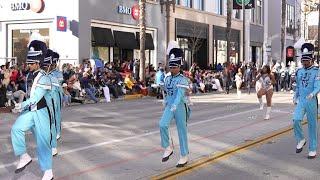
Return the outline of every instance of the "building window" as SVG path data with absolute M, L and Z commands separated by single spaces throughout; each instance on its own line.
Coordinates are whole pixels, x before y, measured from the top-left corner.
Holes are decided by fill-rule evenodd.
M 237 19 L 241 19 L 241 10 L 233 10 L 233 17 Z
M 251 15 L 250 18 L 250 22 L 255 23 L 256 19 L 255 21 L 255 9 L 254 8 L 250 10 Z
M 213 0 L 214 9 L 214 13 L 222 15 L 222 0 Z
M 192 0 L 178 0 L 177 3 L 179 5 L 187 7 L 192 8 Z
M 294 15 L 295 13 L 294 6 L 290 5 L 287 4 L 286 7 L 286 25 L 287 33 L 292 34 L 294 33 L 295 26 L 293 25 L 295 24 Z
M 262 15 L 263 17 L 262 13 L 263 15 L 262 10 L 262 0 L 257 0 L 256 11 L 256 23 L 258 24 L 262 24 L 262 17 L 263 19 Z
M 194 0 L 194 8 L 200 10 L 204 10 L 204 0 Z

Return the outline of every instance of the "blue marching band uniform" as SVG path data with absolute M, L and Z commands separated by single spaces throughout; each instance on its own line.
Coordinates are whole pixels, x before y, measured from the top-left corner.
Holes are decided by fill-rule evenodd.
M 31 130 L 36 140 L 38 160 L 41 170 L 44 171 L 43 180 L 49 180 L 53 179 L 52 164 L 52 155 L 57 153 L 54 149 L 56 150 L 57 144 L 56 139 L 58 126 L 60 129 L 61 117 L 61 98 L 59 98 L 57 94 L 62 92 L 57 85 L 59 82 L 57 76 L 53 75 L 54 70 L 49 74 L 48 74 L 50 66 L 53 61 L 53 52 L 47 48 L 45 42 L 34 40 L 29 44 L 27 59 L 26 63 L 30 66 L 34 66 L 34 64 L 38 64 L 41 68 L 29 72 L 27 76 L 26 91 L 27 89 L 27 97 L 26 101 L 15 105 L 15 111 L 22 112 L 12 127 L 11 132 L 12 143 L 15 155 L 20 157 L 20 159 L 17 166 L 16 173 L 22 172 L 32 161 L 31 157 L 27 153 L 25 139 L 25 132 Z M 60 117 L 60 122 L 56 122 L 58 118 L 56 117 Z
M 175 74 L 171 74 L 165 78 L 164 85 L 164 90 L 165 94 L 164 101 L 164 110 L 163 114 L 159 123 L 160 129 L 161 141 L 161 145 L 165 150 L 162 158 L 162 162 L 166 162 L 173 153 L 173 145 L 170 145 L 169 129 L 170 123 L 174 118 L 176 123 L 179 138 L 180 150 L 180 159 L 176 166 L 178 167 L 182 167 L 186 165 L 188 161 L 187 155 L 189 154 L 188 142 L 187 131 L 187 120 L 190 114 L 190 110 L 187 104 L 186 99 L 186 94 L 189 89 L 189 84 L 187 78 L 180 73 Z M 183 53 L 181 49 L 173 48 L 169 54 L 169 68 L 180 68 L 181 64 L 182 58 Z
M 296 105 L 293 118 L 294 135 L 297 142 L 296 153 L 300 153 L 306 143 L 301 125 L 301 121 L 306 113 L 308 123 L 309 143 L 309 151 L 308 158 L 312 159 L 316 157 L 317 143 L 317 124 L 318 104 L 317 95 L 320 90 L 320 77 L 319 68 L 312 65 L 313 57 L 314 46 L 310 43 L 306 43 L 302 45 L 302 56 L 301 61 L 310 61 L 310 66 L 302 68 L 297 70 L 296 75 L 296 89 L 294 97 L 294 102 Z
M 59 59 L 59 54 L 49 49 L 48 48 L 47 54 L 45 59 L 45 63 L 50 67 L 48 75 L 50 79 L 52 84 L 52 88 L 51 93 L 52 101 L 53 107 L 52 105 L 53 123 L 53 129 L 52 131 L 57 135 L 53 138 L 52 143 L 52 152 L 53 156 L 56 156 L 58 152 L 57 151 L 57 141 L 60 137 L 61 129 L 61 111 L 62 103 L 63 91 L 61 85 L 63 78 L 63 76 L 61 72 L 56 69 L 56 65 Z

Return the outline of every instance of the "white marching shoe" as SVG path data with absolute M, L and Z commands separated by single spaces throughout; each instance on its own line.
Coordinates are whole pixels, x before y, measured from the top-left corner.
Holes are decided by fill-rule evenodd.
M 170 146 L 168 146 L 165 150 L 163 155 L 162 158 L 162 162 L 164 162 L 168 161 L 168 160 L 173 153 L 173 148 Z
M 53 173 L 51 168 L 50 170 L 46 170 L 44 173 L 43 178 L 42 176 L 42 180 L 53 180 Z
M 52 148 L 52 156 L 56 156 L 58 153 L 58 152 L 57 148 Z
M 310 151 L 308 155 L 308 159 L 314 159 L 316 156 L 316 151 Z
M 23 171 L 32 161 L 32 158 L 26 153 L 22 155 L 21 154 L 20 159 L 18 163 L 17 167 L 15 171 L 15 173 L 19 173 Z
M 298 153 L 302 152 L 303 148 L 303 147 L 306 143 L 306 140 L 305 139 L 301 139 L 303 140 L 299 141 L 296 147 L 296 153 Z
M 26 153 L 22 155 L 21 154 L 19 162 L 17 166 L 17 170 L 16 168 L 15 173 L 19 173 L 23 171 L 32 161 L 31 156 L 30 158 L 29 154 Z
M 188 160 L 188 156 L 181 156 L 176 166 L 178 168 L 183 167 L 187 164 Z

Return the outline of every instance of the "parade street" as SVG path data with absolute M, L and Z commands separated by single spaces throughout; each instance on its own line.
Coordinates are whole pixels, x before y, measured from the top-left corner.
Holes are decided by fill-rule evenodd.
M 174 155 L 165 163 L 161 162 L 163 150 L 160 145 L 159 122 L 162 112 L 162 101 L 150 97 L 141 99 L 94 104 L 76 105 L 63 109 L 62 136 L 58 146 L 59 153 L 54 159 L 53 168 L 56 179 L 158 179 L 162 177 L 177 177 L 179 179 L 301 179 L 305 177 L 312 178 L 318 177 L 320 173 L 315 167 L 320 167 L 318 158 L 314 160 L 307 160 L 307 148 L 299 155 L 295 154 L 295 142 L 291 131 L 276 136 L 272 139 L 266 139 L 258 144 L 250 145 L 246 148 L 234 152 L 203 165 L 184 171 L 172 173 L 178 169 L 174 167 L 179 158 L 179 150 L 178 139 L 175 125 L 171 126 L 170 132 L 173 136 L 174 148 Z M 193 97 L 192 115 L 188 123 L 190 156 L 189 162 L 186 168 L 191 167 L 197 162 L 225 152 L 249 142 L 253 142 L 262 137 L 266 137 L 287 128 L 292 125 L 292 116 L 293 108 L 291 94 L 287 93 L 275 93 L 273 100 L 274 104 L 270 120 L 263 120 L 265 109 L 260 111 L 255 93 L 248 95 L 244 95 L 238 100 L 235 94 L 212 94 Z M 15 174 L 15 163 L 18 159 L 14 156 L 10 136 L 10 129 L 17 116 L 13 114 L 0 114 L 0 179 L 6 180 L 13 179 L 25 180 L 38 179 L 42 176 L 36 159 L 21 173 Z M 34 158 L 36 150 L 32 133 L 27 133 L 27 152 Z

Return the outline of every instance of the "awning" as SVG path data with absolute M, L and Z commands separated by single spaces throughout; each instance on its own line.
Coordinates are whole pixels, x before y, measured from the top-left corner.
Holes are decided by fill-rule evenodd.
M 115 45 L 118 47 L 122 49 L 137 49 L 137 42 L 135 36 L 135 34 L 130 32 L 114 31 L 113 30 L 115 41 Z
M 152 35 L 150 33 L 146 33 L 145 45 L 145 49 L 148 50 L 153 50 L 155 49 Z M 136 35 L 138 50 L 140 47 L 140 32 L 137 32 Z
M 114 39 L 112 35 L 111 29 L 108 29 L 96 27 L 92 27 L 91 30 L 92 30 L 91 32 L 92 46 L 110 47 L 111 47 L 115 45 Z

